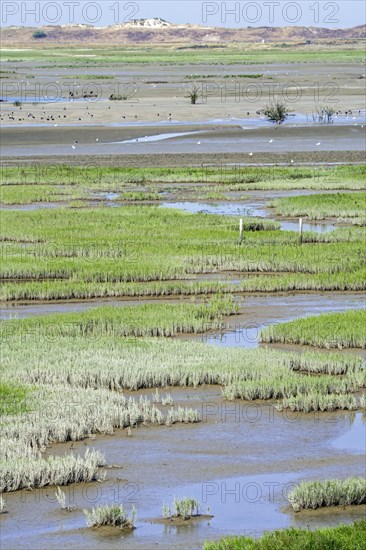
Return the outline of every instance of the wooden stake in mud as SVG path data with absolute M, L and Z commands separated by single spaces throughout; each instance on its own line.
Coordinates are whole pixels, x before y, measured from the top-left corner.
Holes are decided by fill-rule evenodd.
M 303 220 L 301 217 L 299 220 L 299 240 L 300 244 L 302 244 L 302 240 L 303 224 Z
M 243 219 L 240 219 L 240 223 L 239 230 L 240 234 L 239 237 L 239 241 L 241 244 L 243 237 Z

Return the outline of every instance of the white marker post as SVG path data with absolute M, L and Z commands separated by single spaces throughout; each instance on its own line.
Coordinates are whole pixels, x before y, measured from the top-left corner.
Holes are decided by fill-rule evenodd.
M 302 244 L 302 240 L 303 224 L 303 220 L 301 217 L 299 220 L 299 240 L 300 244 Z
M 240 223 L 239 230 L 240 234 L 239 237 L 239 241 L 241 244 L 243 237 L 243 219 L 240 219 Z

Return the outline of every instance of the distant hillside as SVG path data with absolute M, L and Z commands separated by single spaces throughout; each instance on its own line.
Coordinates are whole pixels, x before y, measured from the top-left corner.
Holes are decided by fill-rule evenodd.
M 224 44 L 250 42 L 254 43 L 269 42 L 292 42 L 297 43 L 340 40 L 357 40 L 366 38 L 366 25 L 345 29 L 333 29 L 314 27 L 266 27 L 235 29 L 216 27 L 209 27 L 194 25 L 176 25 L 159 18 L 132 20 L 124 24 L 105 27 L 97 27 L 82 25 L 50 26 L 36 29 L 31 27 L 6 27 L 1 29 L 1 43 L 3 47 L 25 46 L 24 47 L 63 45 L 121 45 L 144 44 L 208 44 Z M 36 31 L 41 31 L 38 38 L 33 36 Z

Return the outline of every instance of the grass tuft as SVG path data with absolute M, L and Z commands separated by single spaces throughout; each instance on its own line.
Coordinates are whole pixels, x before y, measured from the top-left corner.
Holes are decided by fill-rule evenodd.
M 162 509 L 163 517 L 167 519 L 174 518 L 180 518 L 184 520 L 188 520 L 196 516 L 200 516 L 201 505 L 199 502 L 192 498 L 183 497 L 185 498 L 179 499 L 174 498 L 173 505 L 173 511 L 171 511 L 171 508 L 165 504 L 164 504 Z
M 110 506 L 101 506 L 94 508 L 90 511 L 84 510 L 88 527 L 98 527 L 107 526 L 116 527 L 122 530 L 132 530 L 136 528 L 134 524 L 136 516 L 136 510 L 133 508 L 130 516 L 123 506 L 114 504 Z
M 351 478 L 343 480 L 336 479 L 323 481 L 305 482 L 302 483 L 288 494 L 288 499 L 293 509 L 297 512 L 303 509 L 315 509 L 323 507 L 357 505 L 366 504 L 366 478 Z

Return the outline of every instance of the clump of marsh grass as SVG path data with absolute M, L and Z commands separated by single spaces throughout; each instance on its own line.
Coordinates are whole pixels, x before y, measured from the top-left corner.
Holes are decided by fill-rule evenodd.
M 166 396 L 161 398 L 161 404 L 164 406 L 169 406 L 167 405 L 173 406 L 174 404 L 174 403 L 173 399 L 169 393 L 166 393 Z
M 179 499 L 174 498 L 173 505 L 173 513 L 170 507 L 164 503 L 162 509 L 162 514 L 165 519 L 176 518 L 180 518 L 184 520 L 188 520 L 192 518 L 200 515 L 201 505 L 198 501 L 192 498 L 185 498 Z
M 338 395 L 334 394 L 328 395 L 323 395 L 315 392 L 307 395 L 302 394 L 292 397 L 284 398 L 282 402 L 276 405 L 277 410 L 281 411 L 288 408 L 292 411 L 300 411 L 308 413 L 314 411 L 324 411 L 347 410 L 355 410 L 358 408 L 356 398 L 352 395 Z
M 314 352 L 298 354 L 294 354 L 289 358 L 288 365 L 291 370 L 295 372 L 301 372 L 313 374 L 343 375 L 360 372 L 360 370 L 362 363 L 361 359 L 355 355 L 350 355 L 346 356 L 338 353 L 328 352 L 326 354 L 314 351 Z
M 364 193 L 332 193 L 330 194 L 321 194 L 280 198 L 271 202 L 271 206 L 273 206 L 280 215 L 290 217 L 305 217 L 312 220 L 321 220 L 329 218 L 336 218 L 340 220 L 344 220 L 349 219 L 349 223 L 357 223 L 359 218 L 360 223 L 365 217 L 365 197 Z
M 288 500 L 296 513 L 302 509 L 316 509 L 322 507 L 336 506 L 359 505 L 366 503 L 366 478 L 355 477 L 342 480 L 335 479 L 322 481 L 308 482 L 303 482 L 288 494 Z
M 61 507 L 63 509 L 62 510 L 70 512 L 76 509 L 74 508 L 76 507 L 71 507 L 66 505 L 66 495 L 64 491 L 63 492 L 59 486 L 58 486 L 55 492 L 55 496 L 57 501 Z
M 285 399 L 289 400 L 294 397 L 301 397 L 311 396 L 316 398 L 320 396 L 329 396 L 333 393 L 335 397 L 346 397 L 345 395 L 359 388 L 360 384 L 358 377 L 345 379 L 334 378 L 329 376 L 318 377 L 300 376 L 293 374 L 273 373 L 272 377 L 267 379 L 259 379 L 247 380 L 244 382 L 237 382 L 226 386 L 223 390 L 224 397 L 230 400 L 239 398 L 247 400 L 270 399 Z
M 165 519 L 171 518 L 172 516 L 170 507 L 164 502 L 162 508 L 162 514 Z
M 152 396 L 152 402 L 155 403 L 161 403 L 161 397 L 158 388 L 156 388 L 155 392 Z
M 63 511 L 64 510 L 66 509 L 66 495 L 64 491 L 62 491 L 60 487 L 57 487 L 55 494 L 56 499 L 57 501 L 60 505 Z
M 152 396 L 152 402 L 155 403 L 160 404 L 163 406 L 173 405 L 173 400 L 170 394 L 166 393 L 165 397 L 161 396 L 157 387 L 155 392 Z
M 169 426 L 178 422 L 185 423 L 195 423 L 200 422 L 200 417 L 198 411 L 194 409 L 188 408 L 179 407 L 178 409 L 174 410 L 175 409 L 170 409 L 167 414 L 166 419 L 166 425 Z
M 87 527 L 97 527 L 108 526 L 115 527 L 122 530 L 132 530 L 136 528 L 134 524 L 136 517 L 136 510 L 134 506 L 130 516 L 123 506 L 114 504 L 110 506 L 101 506 L 94 508 L 90 511 L 85 509 L 83 511 L 86 517 Z
M 351 310 L 340 313 L 330 313 L 298 319 L 293 321 L 278 324 L 268 327 L 261 331 L 261 341 L 271 343 L 278 342 L 305 345 L 310 345 L 329 349 L 334 348 L 344 349 L 345 348 L 366 348 L 366 334 L 365 332 L 366 310 Z
M 103 479 L 103 475 L 99 474 L 99 469 L 105 462 L 104 456 L 98 451 L 91 451 L 87 450 L 84 457 L 68 455 L 62 457 L 52 456 L 47 460 L 38 457 L 28 458 L 23 458 L 18 455 L 9 460 L 1 462 L 0 471 L 0 492 L 9 492 L 21 489 L 30 489 L 34 487 L 42 487 L 50 485 L 58 486 L 73 483 L 96 481 Z

